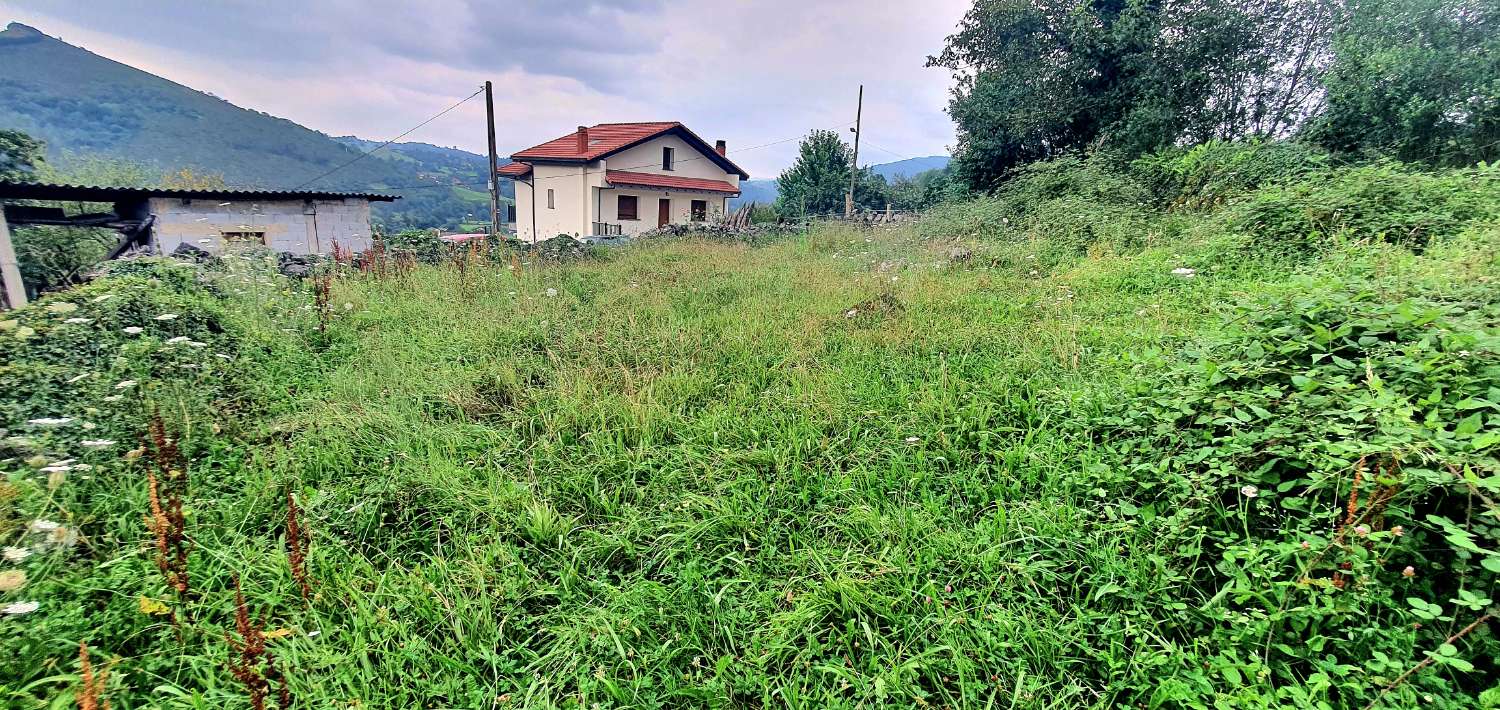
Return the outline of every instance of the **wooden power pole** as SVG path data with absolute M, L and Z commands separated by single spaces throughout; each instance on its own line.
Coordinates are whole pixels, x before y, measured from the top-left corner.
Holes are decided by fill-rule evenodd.
M 7 308 L 18 308 L 27 304 L 26 291 L 20 275 L 17 259 L 12 245 L 10 232 L 4 216 L 3 209 L 0 209 L 0 282 L 3 282 L 3 299 L 0 299 L 0 310 Z
M 853 157 L 851 167 L 850 186 L 846 198 L 845 218 L 852 217 L 854 207 L 854 199 L 855 189 L 859 173 L 858 164 L 858 154 L 862 113 L 862 98 L 863 88 L 862 83 L 859 88 L 856 118 L 854 130 Z
M 488 183 L 490 194 L 490 240 L 498 240 L 500 236 L 499 231 L 499 201 L 497 153 L 496 144 L 494 112 L 492 89 L 492 82 L 487 80 L 484 84 L 487 120 L 488 154 Z

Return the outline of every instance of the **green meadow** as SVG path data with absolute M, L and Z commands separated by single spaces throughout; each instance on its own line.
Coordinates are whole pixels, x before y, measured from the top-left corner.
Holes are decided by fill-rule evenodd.
M 825 223 L 754 245 L 713 237 L 646 241 L 559 265 L 490 251 L 329 269 L 328 283 L 286 281 L 253 255 L 197 267 L 150 259 L 116 264 L 105 277 L 0 317 L 0 534 L 3 538 L 0 694 L 8 708 L 70 707 L 86 696 L 122 708 L 238 708 L 287 699 L 306 708 L 789 707 L 1103 708 L 1112 707 L 1479 707 L 1498 702 L 1495 628 L 1500 422 L 1498 186 L 1493 168 L 1428 173 L 1391 165 L 1330 170 L 1208 195 L 1187 184 L 1165 196 L 1094 162 L 1061 161 L 993 197 L 939 206 L 914 224 L 877 229 Z

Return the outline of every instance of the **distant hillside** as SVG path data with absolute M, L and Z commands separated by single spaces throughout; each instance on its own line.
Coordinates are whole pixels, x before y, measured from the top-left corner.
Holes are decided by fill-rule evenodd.
M 127 160 L 166 172 L 188 167 L 198 171 L 223 174 L 230 186 L 294 188 L 379 144 L 351 137 L 336 139 L 281 118 L 245 108 L 66 43 L 25 25 L 13 22 L 0 35 L 0 128 L 18 129 L 46 141 L 52 162 L 65 162 L 70 155 L 94 155 Z M 312 184 L 307 189 L 388 189 L 404 198 L 389 205 L 376 205 L 376 218 L 392 228 L 458 225 L 467 213 L 486 213 L 485 158 L 464 151 L 418 143 L 396 144 Z
M 888 182 L 898 177 L 912 178 L 921 173 L 933 170 L 940 170 L 946 167 L 951 159 L 947 156 L 928 156 L 907 159 L 895 162 L 871 166 L 875 173 L 885 177 Z
M 868 166 L 877 174 L 882 176 L 889 182 L 898 177 L 910 178 L 927 171 L 944 169 L 950 161 L 949 156 L 929 156 L 908 159 L 897 162 Z M 731 210 L 743 203 L 754 202 L 765 204 L 774 203 L 778 195 L 777 181 L 773 178 L 744 181 L 740 182 L 741 196 L 730 201 Z

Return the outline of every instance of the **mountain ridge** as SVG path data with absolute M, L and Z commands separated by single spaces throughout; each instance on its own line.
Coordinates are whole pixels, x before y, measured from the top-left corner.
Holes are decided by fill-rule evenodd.
M 342 140 L 259 110 L 241 107 L 226 100 L 75 46 L 27 25 L 12 22 L 0 34 L 0 127 L 23 131 L 47 143 L 49 161 L 65 165 L 81 154 L 123 160 L 163 173 L 188 168 L 198 172 L 221 174 L 234 187 L 327 190 L 373 190 L 399 193 L 403 199 L 375 206 L 374 217 L 389 228 L 457 226 L 467 214 L 487 211 L 486 158 L 462 151 L 419 143 L 395 143 L 361 160 L 365 139 Z M 502 197 L 511 188 L 502 181 Z

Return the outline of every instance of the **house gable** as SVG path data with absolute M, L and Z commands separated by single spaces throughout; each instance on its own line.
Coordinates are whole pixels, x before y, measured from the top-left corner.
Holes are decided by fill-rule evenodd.
M 589 163 L 597 160 L 608 159 L 660 138 L 674 137 L 681 141 L 681 145 L 697 155 L 692 156 L 717 165 L 723 172 L 736 175 L 741 179 L 748 179 L 749 175 L 725 156 L 719 154 L 708 143 L 678 122 L 656 122 L 652 123 L 631 123 L 601 124 L 587 128 L 584 140 L 580 141 L 577 131 L 513 154 L 511 160 L 530 163 L 547 162 L 570 163 Z M 684 152 L 679 159 L 690 157 Z

